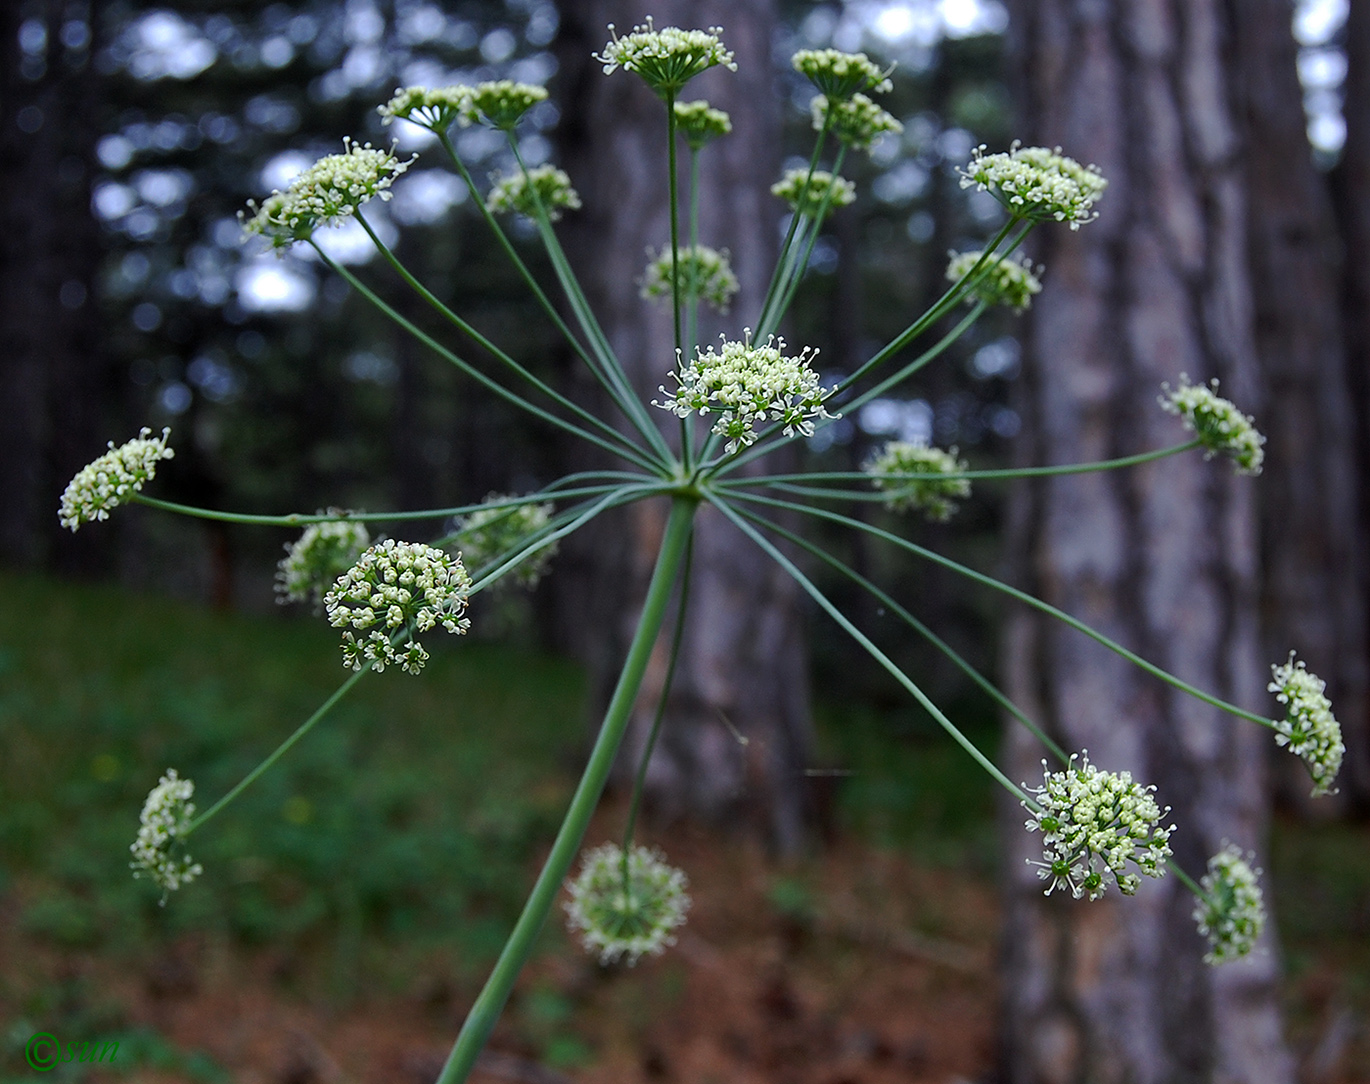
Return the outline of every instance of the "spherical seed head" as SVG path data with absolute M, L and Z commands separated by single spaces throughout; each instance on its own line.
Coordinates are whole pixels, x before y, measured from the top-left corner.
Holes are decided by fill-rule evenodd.
M 712 67 L 721 65 L 733 71 L 737 69 L 732 53 L 720 42 L 721 27 L 713 27 L 708 30 L 684 30 L 673 26 L 656 30 L 649 15 L 644 24 L 635 26 L 630 34 L 618 38 L 613 24 L 608 25 L 612 36 L 601 54 L 594 54 L 594 59 L 602 63 L 606 76 L 619 68 L 638 74 L 662 98 L 676 94 L 689 79 Z
M 472 89 L 459 118 L 463 124 L 482 123 L 499 130 L 512 131 L 524 114 L 535 105 L 547 99 L 548 93 L 544 87 L 507 80 L 481 82 Z
M 887 493 L 886 506 L 895 511 L 922 510 L 929 520 L 945 523 L 956 511 L 955 501 L 969 496 L 972 488 L 968 479 L 942 477 L 966 471 L 968 464 L 958 458 L 955 446 L 948 451 L 916 443 L 890 441 L 874 454 L 863 467 L 875 488 Z
M 1312 797 L 1335 793 L 1333 784 L 1341 766 L 1345 749 L 1340 725 L 1325 694 L 1325 682 L 1307 669 L 1303 661 L 1296 662 L 1293 651 L 1284 665 L 1272 665 L 1272 680 L 1267 687 L 1286 708 L 1286 719 L 1276 721 L 1276 743 L 1302 758 L 1314 782 Z
M 323 601 L 331 625 L 349 630 L 343 633 L 343 660 L 345 666 L 358 671 L 369 661 L 378 673 L 394 662 L 410 673 L 418 673 L 429 656 L 414 636 L 439 624 L 451 634 L 465 634 L 470 624 L 463 616 L 471 583 L 460 558 L 426 545 L 388 539 L 365 550 L 352 568 L 339 577 Z M 392 641 L 407 635 L 407 641 L 398 647 Z
M 1153 799 L 1154 788 L 1133 783 L 1129 772 L 1105 773 L 1090 765 L 1087 752 L 1077 767 L 1075 754 L 1064 771 L 1054 773 L 1044 768 L 1044 785 L 1027 789 L 1036 796 L 1036 809 L 1027 801 L 1021 803 L 1030 813 L 1026 828 L 1043 833 L 1044 860 L 1034 862 L 1042 879 L 1048 881 L 1046 896 L 1057 888 L 1068 888 L 1076 899 L 1087 894 L 1092 901 L 1103 896 L 1111 880 L 1126 896 L 1136 893 L 1141 876 L 1161 877 L 1171 850 L 1167 842 L 1175 826 L 1162 827 L 1158 824 L 1164 813 Z
M 391 152 L 344 139 L 345 152 L 324 157 L 296 177 L 284 192 L 274 192 L 259 206 L 249 201 L 252 218 L 243 218 L 245 232 L 262 235 L 277 249 L 309 238 L 319 226 L 338 227 L 371 198 L 391 199 L 390 188 L 396 178 L 408 169 L 413 160 L 401 161 Z
M 75 532 L 84 523 L 107 519 L 111 509 L 127 502 L 131 495 L 141 490 L 143 485 L 155 477 L 156 465 L 160 460 L 174 458 L 174 451 L 166 446 L 170 430 L 164 427 L 160 437 L 152 438 L 150 429 L 143 427 L 137 437 L 116 448 L 111 441 L 108 445 L 109 450 L 78 472 L 68 484 L 62 495 L 59 507 L 59 523 Z
M 1208 939 L 1211 948 L 1204 958 L 1206 963 L 1216 966 L 1248 955 L 1258 940 L 1266 918 L 1259 878 L 1261 871 L 1252 867 L 1247 860 L 1254 860 L 1254 854 L 1244 854 L 1238 846 L 1228 843 L 1219 853 L 1209 858 L 1206 873 L 1199 882 L 1206 898 L 1198 898 L 1193 914 L 1199 933 Z
M 1074 230 L 1097 217 L 1093 207 L 1107 186 L 1107 181 L 1095 166 L 1085 166 L 1055 150 L 1038 147 L 1023 147 L 1015 140 L 1009 152 L 986 155 L 984 144 L 976 148 L 968 168 L 961 171 L 961 188 L 975 187 L 980 190 L 992 192 L 1015 218 L 1064 221 Z
M 712 140 L 728 134 L 733 130 L 728 112 L 711 107 L 705 99 L 688 102 L 675 102 L 674 107 L 677 128 L 684 136 L 691 147 L 698 150 Z
M 812 82 L 823 95 L 834 100 L 844 100 L 859 92 L 883 93 L 892 89 L 892 81 L 888 78 L 894 69 L 894 64 L 883 70 L 863 53 L 847 53 L 832 49 L 812 50 L 807 49 L 796 52 L 792 59 L 793 68 Z
M 748 329 L 742 342 L 728 340 L 721 335 L 721 348 L 699 351 L 690 365 L 680 365 L 675 376 L 680 387 L 672 398 L 652 404 L 682 417 L 713 412 L 719 415 L 712 431 L 728 438 L 728 453 L 756 441 L 756 427 L 767 421 L 783 423 L 785 436 L 813 434 L 813 418 L 832 418 L 822 403 L 836 389 L 824 389 L 808 361 L 817 353 L 807 348 L 796 356 L 786 356 L 784 340 L 773 336 L 763 345 L 752 344 Z
M 285 545 L 287 556 L 278 563 L 275 588 L 278 603 L 312 601 L 317 608 L 322 606 L 324 594 L 339 576 L 354 565 L 371 540 L 365 525 L 355 521 L 342 520 L 308 525 L 298 540 Z
M 568 916 L 568 928 L 578 935 L 585 948 L 606 964 L 622 959 L 631 967 L 644 955 L 658 955 L 675 942 L 674 931 L 683 924 L 691 901 L 685 891 L 685 873 L 666 864 L 660 852 L 639 846 L 632 847 L 625 858 L 623 850 L 611 842 L 585 852 L 579 874 L 567 882 L 569 897 L 564 906 Z
M 1034 271 L 1031 261 L 1025 256 L 1010 255 L 1001 258 L 991 257 L 981 271 L 981 276 L 969 291 L 968 300 L 981 300 L 989 304 L 1001 304 L 1018 313 L 1028 310 L 1033 296 L 1042 290 L 1041 282 Z M 946 274 L 948 280 L 958 282 L 967 276 L 981 259 L 983 252 L 977 251 L 961 253 L 952 252 Z
M 580 209 L 581 201 L 566 172 L 551 165 L 542 165 L 505 177 L 496 174 L 486 200 L 487 209 L 496 214 L 514 211 L 531 218 L 537 218 L 537 208 L 539 201 L 550 221 L 558 221 L 564 209 Z
M 511 499 L 507 494 L 490 493 L 483 503 L 493 506 L 479 509 L 465 516 L 458 524 L 458 541 L 461 545 L 463 561 L 469 568 L 480 571 L 508 559 L 547 526 L 554 507 L 551 503 L 498 506 Z M 551 543 L 526 556 L 512 571 L 514 581 L 530 589 L 537 584 L 557 550 L 556 543 Z
M 163 904 L 168 893 L 189 882 L 203 872 L 202 867 L 183 851 L 182 841 L 189 829 L 195 810 L 190 800 L 194 792 L 194 782 L 179 778 L 175 769 L 168 769 L 148 795 L 140 816 L 140 829 L 130 851 L 133 856 L 130 866 L 135 878 L 148 877 L 163 889 Z
M 1255 475 L 1261 472 L 1266 438 L 1256 429 L 1253 418 L 1244 414 L 1230 401 L 1217 395 L 1219 383 L 1215 377 L 1208 385 L 1190 385 L 1186 374 L 1181 374 L 1179 389 L 1171 390 L 1168 382 L 1162 385 L 1164 394 L 1158 399 L 1163 409 L 1181 418 L 1187 428 L 1194 432 L 1206 450 L 1205 457 L 1210 458 L 1220 453 L 1232 458 L 1238 474 Z
M 731 299 L 739 291 L 739 282 L 731 267 L 727 250 L 719 251 L 706 245 L 680 247 L 679 283 L 683 297 L 696 296 L 707 302 L 720 312 L 727 312 Z M 650 299 L 670 299 L 672 295 L 673 267 L 671 250 L 668 244 L 647 265 L 641 287 L 641 296 Z
M 884 133 L 902 133 L 903 124 L 863 94 L 858 93 L 845 100 L 831 99 L 822 94 L 815 96 L 810 105 L 814 131 L 822 131 L 824 127 L 840 141 L 856 149 L 868 149 Z
M 390 101 L 377 108 L 385 125 L 396 119 L 404 119 L 435 132 L 444 132 L 471 108 L 472 87 L 464 85 L 452 85 L 436 88 L 413 86 L 398 89 Z
M 826 202 L 829 209 L 850 205 L 855 199 L 855 183 L 826 171 L 816 170 L 810 175 L 807 169 L 797 168 L 787 170 L 780 181 L 771 187 L 772 194 L 785 201 L 797 212 L 815 217 Z

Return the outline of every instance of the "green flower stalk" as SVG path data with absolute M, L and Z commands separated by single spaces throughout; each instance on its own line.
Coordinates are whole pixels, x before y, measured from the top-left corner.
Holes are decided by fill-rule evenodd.
M 1034 270 L 1031 262 L 1026 256 L 1013 255 L 992 259 L 982 274 L 971 286 L 966 301 L 981 300 L 991 305 L 1004 305 L 1019 314 L 1030 308 L 1032 297 L 1041 292 L 1042 286 L 1038 276 L 1042 269 Z M 952 252 L 945 277 L 952 282 L 959 282 L 966 278 L 980 262 L 985 254 L 978 250 L 961 253 Z
M 1312 797 L 1336 793 L 1332 785 L 1340 769 L 1345 750 L 1341 729 L 1325 692 L 1325 682 L 1309 671 L 1303 661 L 1296 662 L 1292 650 L 1286 663 L 1272 666 L 1272 680 L 1267 688 L 1286 709 L 1286 718 L 1276 722 L 1276 742 L 1303 760 L 1314 782 Z
M 157 462 L 175 457 L 174 451 L 166 445 L 171 430 L 164 428 L 160 437 L 154 439 L 149 428 L 140 429 L 139 436 L 116 448 L 111 440 L 108 445 L 109 450 L 85 467 L 72 478 L 62 495 L 59 510 L 59 523 L 75 533 L 82 524 L 107 519 L 111 509 L 127 502 L 149 481 L 155 477 Z
M 1203 895 L 1198 898 L 1193 914 L 1200 934 L 1208 939 L 1210 948 L 1204 957 L 1206 963 L 1215 966 L 1245 957 L 1251 952 L 1260 937 L 1266 918 L 1259 878 L 1261 871 L 1248 864 L 1254 856 L 1229 843 L 1217 854 L 1209 858 L 1206 873 L 1199 882 Z
M 1206 450 L 1205 458 L 1223 454 L 1232 459 L 1238 474 L 1258 475 L 1262 468 L 1265 438 L 1256 428 L 1252 418 L 1244 414 L 1230 401 L 1217 395 L 1219 383 L 1215 377 L 1208 385 L 1191 385 L 1186 374 L 1181 374 L 1179 387 L 1172 390 L 1168 383 L 1162 385 L 1164 393 L 1158 401 L 1164 410 L 1181 418 L 1187 428 L 1194 432 Z
M 855 183 L 826 171 L 816 170 L 811 174 L 807 169 L 797 169 L 786 170 L 781 180 L 771 187 L 772 194 L 788 203 L 794 211 L 812 217 L 816 216 L 825 204 L 830 209 L 847 206 L 853 203 L 856 197 Z
M 674 932 L 684 923 L 690 900 L 685 891 L 687 881 L 684 873 L 666 864 L 660 852 L 636 845 L 626 854 L 618 845 L 611 842 L 585 852 L 579 874 L 567 883 L 567 927 L 577 934 L 585 948 L 604 965 L 622 960 L 632 967 L 644 955 L 658 955 L 675 942 Z
M 530 218 L 537 218 L 539 204 L 552 222 L 560 219 L 563 209 L 577 210 L 582 206 L 580 196 L 572 186 L 568 174 L 553 165 L 542 165 L 507 177 L 495 176 L 486 200 L 486 206 L 494 215 L 514 211 Z
M 886 507 L 899 512 L 919 510 L 932 522 L 948 521 L 956 510 L 955 501 L 969 498 L 971 491 L 971 481 L 962 477 L 945 477 L 965 472 L 969 464 L 957 457 L 955 446 L 948 451 L 911 442 L 889 441 L 868 460 L 864 468 L 875 488 L 886 493 Z
M 739 291 L 739 282 L 731 267 L 727 250 L 721 251 L 702 245 L 680 247 L 680 280 L 685 294 L 703 300 L 722 313 L 727 313 L 732 297 Z M 670 247 L 666 245 L 647 265 L 642 282 L 641 293 L 642 298 L 670 300 L 673 292 L 674 270 Z
M 991 192 L 1014 217 L 1036 221 L 1053 220 L 1067 223 L 1073 231 L 1098 216 L 1093 206 L 1103 195 L 1107 182 L 1095 166 L 1085 166 L 1060 154 L 1060 148 L 1023 147 L 1015 140 L 1009 152 L 986 155 L 984 144 L 977 148 L 968 169 L 962 170 L 961 186 Z

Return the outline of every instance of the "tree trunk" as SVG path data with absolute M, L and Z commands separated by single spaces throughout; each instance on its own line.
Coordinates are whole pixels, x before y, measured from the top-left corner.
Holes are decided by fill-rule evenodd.
M 777 567 L 707 507 L 697 519 L 687 631 L 660 742 L 650 764 L 648 797 L 665 816 L 689 813 L 715 820 L 743 818 L 782 853 L 799 850 L 807 832 L 803 766 L 810 746 L 806 670 L 797 589 Z M 591 0 L 565 5 L 559 47 L 563 100 L 569 108 L 561 130 L 565 164 L 586 203 L 568 226 L 572 258 L 614 348 L 644 402 L 657 397 L 675 363 L 669 308 L 638 296 L 647 251 L 669 243 L 665 117 L 662 103 L 640 79 L 621 70 L 606 78 L 588 54 L 601 50 L 611 22 L 624 34 L 641 18 L 639 8 L 622 0 Z M 775 223 L 780 210 L 768 190 L 779 169 L 778 116 L 770 69 L 770 44 L 775 15 L 773 0 L 676 1 L 655 5 L 657 26 L 723 26 L 723 40 L 736 53 L 737 73 L 717 68 L 691 81 L 681 96 L 689 101 L 703 96 L 730 113 L 734 132 L 703 150 L 700 243 L 728 249 L 741 287 L 726 318 L 701 309 L 700 341 L 706 343 L 724 329 L 732 339 L 758 313 L 776 251 Z M 627 515 L 589 533 L 569 556 L 592 575 L 570 608 L 580 641 L 599 640 L 591 661 L 603 687 L 613 675 L 664 523 L 665 506 L 638 505 Z M 644 745 L 667 660 L 662 642 L 625 747 L 623 770 L 630 771 Z M 674 441 L 677 420 L 661 411 L 662 430 Z M 594 620 L 592 636 L 584 636 L 587 612 Z
M 1154 403 L 1162 381 L 1222 379 L 1224 394 L 1259 415 L 1239 108 L 1232 86 L 1230 8 L 1213 0 L 1159 0 L 1138 4 L 1021 0 L 1012 8 L 1011 43 L 1023 87 L 1027 139 L 1098 164 L 1110 181 L 1099 220 L 1076 233 L 1045 227 L 1035 237 L 1050 285 L 1035 303 L 1025 345 L 1023 457 L 1039 464 L 1101 459 L 1174 443 L 1182 432 Z M 1005 813 L 1007 880 L 1004 1075 L 1013 1084 L 1073 1082 L 1290 1084 L 1294 1069 L 1281 1041 L 1276 957 L 1259 950 L 1242 963 L 1209 969 L 1191 915 L 1194 899 L 1174 875 L 1145 883 L 1133 899 L 1113 895 L 1094 903 L 1049 896 L 1025 860 L 1041 857 L 1039 838 L 1025 833 L 1017 806 Z M 1022 488 L 1014 510 L 1012 541 L 1020 584 L 1195 685 L 1255 710 L 1268 704 L 1256 616 L 1257 537 L 1253 480 L 1234 476 L 1229 463 L 1191 454 L 1128 472 L 1054 478 Z M 1226 839 L 1260 851 L 1266 812 L 1263 770 L 1270 734 L 1170 690 L 1078 634 L 1033 614 L 1016 614 L 1006 632 L 1009 692 L 1070 751 L 1088 750 L 1092 763 L 1157 786 L 1159 802 L 1173 807 L 1175 860 L 1196 877 Z M 1005 742 L 1010 777 L 1040 781 L 1041 747 L 1016 728 Z

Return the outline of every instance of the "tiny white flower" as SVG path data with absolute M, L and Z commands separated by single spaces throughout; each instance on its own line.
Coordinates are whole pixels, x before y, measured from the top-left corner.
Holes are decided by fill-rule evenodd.
M 107 519 L 110 510 L 124 503 L 147 482 L 154 478 L 159 460 L 174 458 L 174 451 L 165 445 L 171 430 L 164 428 L 160 437 L 152 438 L 150 428 L 141 429 L 138 437 L 116 448 L 111 441 L 108 445 L 109 450 L 78 472 L 68 484 L 61 498 L 59 513 L 59 523 L 75 532 L 84 523 Z

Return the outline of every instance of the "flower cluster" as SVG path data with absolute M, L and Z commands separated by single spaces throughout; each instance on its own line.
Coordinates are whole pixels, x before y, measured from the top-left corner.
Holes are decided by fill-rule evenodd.
M 826 202 L 829 209 L 850 205 L 855 199 L 855 183 L 821 170 L 814 170 L 811 176 L 807 168 L 788 169 L 780 181 L 770 187 L 772 194 L 785 201 L 798 212 L 815 218 Z
M 1035 803 L 1023 802 L 1032 816 L 1025 822 L 1029 831 L 1043 831 L 1046 861 L 1036 862 L 1041 879 L 1048 880 L 1047 895 L 1057 888 L 1068 888 L 1076 899 L 1087 893 L 1091 901 L 1103 896 L 1111 877 L 1125 895 L 1133 895 L 1141 882 L 1138 873 L 1126 871 L 1130 861 L 1142 875 L 1162 877 L 1165 859 L 1172 853 L 1167 841 L 1175 828 L 1158 826 L 1163 813 L 1152 796 L 1155 789 L 1134 783 L 1129 772 L 1113 773 L 1098 770 L 1089 763 L 1087 752 L 1079 766 L 1073 754 L 1065 771 L 1052 773 L 1044 766 L 1044 786 L 1029 789 L 1036 797 Z
M 566 883 L 570 898 L 564 906 L 568 916 L 568 928 L 577 933 L 587 951 L 597 954 L 601 963 L 612 963 L 623 957 L 631 967 L 642 955 L 658 955 L 668 946 L 676 943 L 673 931 L 683 924 L 691 901 L 685 891 L 685 873 L 666 864 L 659 852 L 637 845 L 626 854 L 619 846 L 608 843 L 585 852 L 579 874 Z
M 309 238 L 318 226 L 339 226 L 371 198 L 391 199 L 390 188 L 396 178 L 408 169 L 413 160 L 401 161 L 392 152 L 374 148 L 369 144 L 358 144 L 344 138 L 345 152 L 324 157 L 298 175 L 283 192 L 275 191 L 258 206 L 249 201 L 253 216 L 244 222 L 245 231 L 262 235 L 278 249 Z
M 452 85 L 436 88 L 413 86 L 398 89 L 390 101 L 377 109 L 385 125 L 396 119 L 403 119 L 437 132 L 445 131 L 460 117 L 469 113 L 471 107 L 472 87 L 465 85 Z
M 967 296 L 991 304 L 1001 304 L 1019 313 L 1029 308 L 1033 296 L 1042 290 L 1041 282 L 1034 271 L 1031 261 L 1025 256 L 1008 255 L 1001 258 L 991 257 L 982 269 L 979 278 L 971 287 Z M 979 250 L 961 253 L 951 252 L 946 274 L 948 281 L 959 282 L 975 268 L 984 254 Z
M 800 50 L 791 58 L 794 69 L 807 78 L 829 99 L 844 100 L 859 92 L 883 93 L 892 90 L 892 81 L 888 78 L 894 66 L 882 70 L 863 53 L 847 53 L 832 49 L 817 50 Z
M 316 606 L 321 606 L 325 592 L 339 576 L 354 565 L 371 540 L 365 525 L 357 521 L 339 520 L 308 525 L 298 540 L 285 544 L 287 556 L 278 563 L 275 588 L 279 603 L 298 602 L 312 599 Z
M 712 411 L 719 414 L 712 431 L 728 438 L 727 452 L 735 452 L 739 446 L 752 444 L 756 438 L 755 426 L 768 420 L 784 423 L 784 435 L 813 435 L 813 418 L 832 418 L 822 404 L 834 389 L 823 389 L 809 361 L 815 352 L 807 348 L 797 356 L 785 356 L 785 340 L 773 337 L 764 345 L 751 344 L 749 329 L 743 342 L 723 340 L 720 350 L 697 351 L 696 360 L 674 373 L 680 387 L 673 398 L 653 404 L 684 418 L 696 412 L 703 416 Z
M 1295 662 L 1293 651 L 1284 665 L 1272 665 L 1272 680 L 1267 687 L 1286 708 L 1286 718 L 1276 722 L 1276 741 L 1303 760 L 1314 782 L 1312 796 L 1333 794 L 1332 785 L 1339 771 L 1345 751 L 1341 729 L 1325 693 L 1325 682 L 1306 669 L 1304 661 Z
M 486 506 L 465 516 L 458 524 L 458 535 L 465 564 L 472 570 L 483 570 L 497 560 L 505 560 L 547 526 L 553 507 L 550 503 L 498 506 L 512 499 L 505 494 L 493 493 L 484 498 Z M 529 589 L 536 585 L 557 549 L 556 543 L 551 543 L 528 555 L 514 570 L 514 579 Z
M 142 427 L 138 437 L 116 448 L 112 442 L 107 443 L 109 450 L 78 472 L 68 484 L 62 495 L 59 508 L 59 523 L 75 532 L 82 523 L 108 519 L 109 510 L 126 502 L 130 495 L 140 490 L 145 482 L 154 479 L 157 461 L 174 458 L 174 451 L 165 445 L 171 430 L 164 428 L 160 437 L 152 438 L 150 429 Z
M 862 467 L 872 478 L 873 486 L 887 494 L 886 506 L 895 511 L 922 510 L 929 520 L 945 523 L 956 511 L 954 501 L 968 497 L 971 491 L 970 481 L 964 478 L 946 477 L 966 471 L 968 464 L 958 458 L 955 446 L 948 451 L 912 442 L 889 441 Z
M 831 99 L 824 95 L 816 95 L 810 105 L 814 130 L 821 131 L 826 127 L 838 140 L 856 149 L 867 149 L 884 133 L 902 133 L 903 124 L 862 93 L 843 100 Z
M 739 282 L 730 265 L 727 250 L 719 251 L 706 245 L 680 247 L 679 277 L 682 295 L 699 297 L 721 312 L 726 312 L 732 298 L 739 290 Z M 646 268 L 640 294 L 645 298 L 671 298 L 673 261 L 669 245 L 663 247 L 659 255 L 654 255 Z
M 496 176 L 487 197 L 486 206 L 494 214 L 516 211 L 531 218 L 536 218 L 539 202 L 551 221 L 560 219 L 562 209 L 580 209 L 581 201 L 566 172 L 548 163 L 505 177 Z
M 458 116 L 464 125 L 479 121 L 499 130 L 511 131 L 526 112 L 535 105 L 547 99 L 548 93 L 544 87 L 507 80 L 481 82 L 470 90 L 465 107 Z
M 673 108 L 677 129 L 693 149 L 698 150 L 712 140 L 728 134 L 733 130 L 729 114 L 725 111 L 711 107 L 705 99 L 687 102 L 675 102 Z
M 1193 915 L 1200 934 L 1208 938 L 1211 950 L 1203 957 L 1207 964 L 1216 965 L 1241 958 L 1249 954 L 1259 938 L 1266 918 L 1262 892 L 1258 880 L 1261 870 L 1252 868 L 1241 848 L 1229 843 L 1217 854 L 1209 858 L 1206 873 L 1199 882 L 1205 896 L 1198 899 Z
M 204 871 L 183 849 L 175 858 L 169 853 L 179 846 L 189 829 L 196 808 L 190 800 L 194 792 L 194 782 L 179 778 L 175 769 L 168 769 L 148 795 L 140 816 L 141 825 L 135 842 L 129 846 L 134 859 L 129 863 L 135 878 L 147 876 L 163 889 L 164 895 L 193 880 Z
M 608 24 L 612 38 L 594 58 L 602 63 L 606 76 L 621 67 L 642 77 L 654 91 L 663 97 L 674 94 L 691 78 L 712 67 L 721 65 L 736 72 L 733 54 L 720 40 L 721 27 L 712 27 L 707 31 L 668 27 L 657 31 L 649 15 L 644 24 L 635 26 L 630 34 L 618 38 L 613 24 Z
M 1060 148 L 1023 147 L 1015 140 L 1009 152 L 986 155 L 984 145 L 977 147 L 968 169 L 962 170 L 961 187 L 991 191 L 1015 218 L 1064 221 L 1074 230 L 1098 216 L 1092 208 L 1107 186 L 1107 181 L 1094 166 L 1082 166 L 1076 161 L 1060 154 Z
M 323 601 L 332 626 L 347 627 L 342 644 L 344 665 L 358 671 L 369 660 L 378 673 L 392 662 L 417 675 L 430 655 L 414 637 L 414 632 L 425 632 L 440 623 L 449 633 L 462 634 L 470 627 L 464 616 L 470 581 L 459 556 L 451 556 L 430 546 L 388 539 L 367 549 L 352 568 L 339 577 Z M 395 645 L 402 631 L 408 634 L 407 641 L 398 650 Z M 365 634 L 359 642 L 353 632 Z
M 1217 395 L 1219 383 L 1215 377 L 1208 385 L 1190 385 L 1186 374 L 1181 374 L 1179 389 L 1171 390 L 1168 383 L 1162 385 L 1164 393 L 1158 401 L 1164 410 L 1181 418 L 1206 449 L 1206 459 L 1221 452 L 1233 459 L 1239 474 L 1256 475 L 1260 473 L 1264 456 L 1263 446 L 1266 439 L 1255 427 L 1253 418 L 1244 414 L 1230 401 Z

